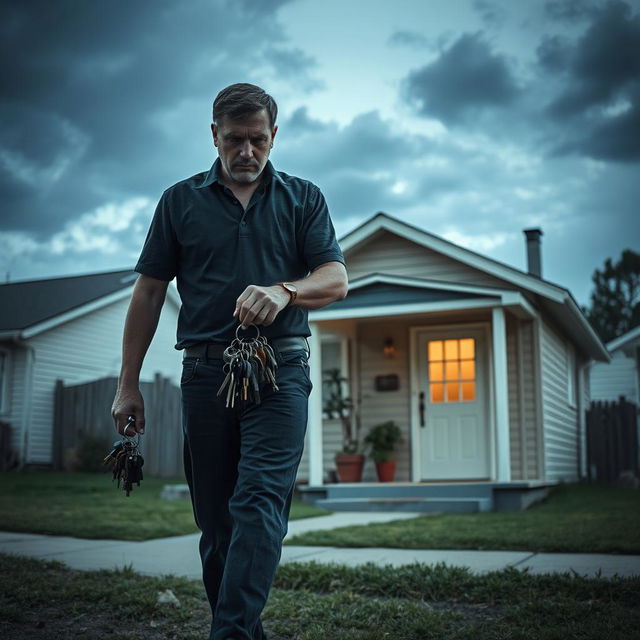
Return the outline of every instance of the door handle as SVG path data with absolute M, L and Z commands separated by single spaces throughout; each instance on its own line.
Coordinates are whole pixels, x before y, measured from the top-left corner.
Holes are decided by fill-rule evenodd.
M 424 416 L 425 406 L 424 402 L 425 398 L 425 394 L 424 392 L 420 392 L 419 397 L 419 407 L 420 423 L 420 427 L 423 428 L 425 427 L 425 421 Z

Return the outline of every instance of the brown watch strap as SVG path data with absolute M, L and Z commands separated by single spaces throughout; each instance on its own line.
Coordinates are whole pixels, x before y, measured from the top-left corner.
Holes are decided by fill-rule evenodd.
M 297 296 L 297 291 L 294 285 L 291 285 L 291 283 L 285 282 L 279 282 L 278 284 L 282 286 L 290 295 L 290 299 L 288 305 L 288 306 L 292 305 L 295 301 Z M 293 288 L 290 288 L 286 285 L 289 285 Z

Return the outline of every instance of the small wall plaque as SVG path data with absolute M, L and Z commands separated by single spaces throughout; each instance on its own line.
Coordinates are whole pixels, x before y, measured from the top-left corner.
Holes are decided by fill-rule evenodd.
M 376 391 L 395 391 L 399 389 L 399 378 L 397 374 L 390 374 L 388 375 L 380 375 L 375 377 L 375 387 Z

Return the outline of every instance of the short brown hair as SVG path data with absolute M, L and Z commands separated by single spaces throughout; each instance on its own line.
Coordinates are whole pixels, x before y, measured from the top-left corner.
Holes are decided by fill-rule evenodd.
M 266 109 L 270 119 L 271 129 L 275 126 L 277 115 L 277 105 L 274 99 L 261 88 L 255 85 L 247 83 L 237 83 L 229 86 L 219 92 L 213 103 L 213 122 L 217 124 L 225 116 L 235 120 L 260 110 Z

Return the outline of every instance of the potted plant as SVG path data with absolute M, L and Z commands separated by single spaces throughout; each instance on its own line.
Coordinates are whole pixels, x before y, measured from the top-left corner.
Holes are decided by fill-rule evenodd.
M 339 482 L 357 482 L 361 481 L 365 459 L 364 455 L 358 452 L 358 418 L 356 414 L 355 405 L 350 397 L 344 395 L 343 386 L 347 381 L 338 368 L 324 370 L 325 377 L 324 412 L 326 417 L 330 419 L 341 419 L 343 446 L 341 451 L 336 454 L 335 459 Z
M 378 478 L 380 482 L 390 482 L 394 480 L 396 467 L 396 462 L 392 458 L 396 445 L 402 441 L 402 434 L 400 428 L 395 422 L 391 420 L 379 424 L 372 427 L 366 437 L 364 443 L 371 447 L 371 456 L 375 462 Z

